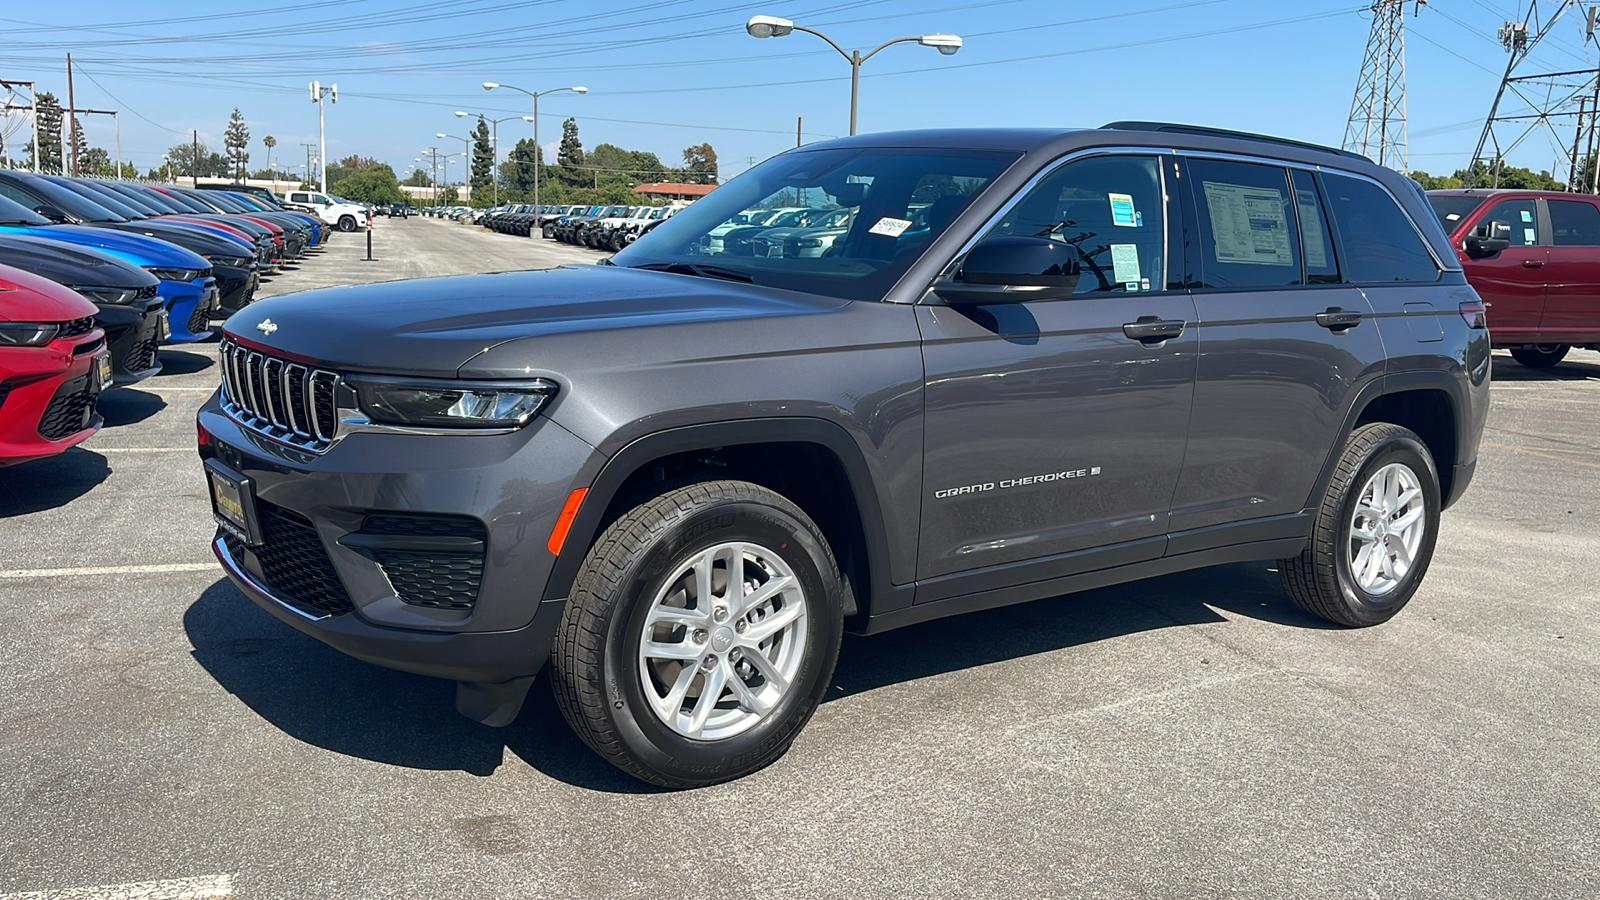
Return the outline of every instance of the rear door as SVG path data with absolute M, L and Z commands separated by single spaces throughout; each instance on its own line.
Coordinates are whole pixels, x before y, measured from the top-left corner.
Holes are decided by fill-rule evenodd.
M 1544 305 L 1539 327 L 1542 343 L 1600 343 L 1600 205 L 1586 196 L 1569 199 L 1547 198 L 1550 244 L 1545 275 L 1547 285 Z
M 1532 197 L 1514 197 L 1492 203 L 1473 223 L 1472 228 L 1481 229 L 1496 221 L 1509 224 L 1511 234 L 1511 247 L 1492 255 L 1464 260 L 1464 265 L 1469 281 L 1488 305 L 1487 319 L 1495 344 L 1534 342 L 1538 335 L 1546 299 L 1547 266 L 1550 252 L 1543 239 L 1537 200 Z
M 1250 162 L 1191 157 L 1186 164 L 1191 280 L 1199 320 L 1200 352 L 1188 452 L 1173 503 L 1170 555 L 1248 540 L 1269 540 L 1304 529 L 1296 517 L 1304 507 L 1331 448 L 1337 446 L 1353 393 L 1384 373 L 1385 348 L 1362 292 L 1344 277 L 1315 177 L 1309 171 Z M 1251 534 L 1223 527 L 1254 520 Z

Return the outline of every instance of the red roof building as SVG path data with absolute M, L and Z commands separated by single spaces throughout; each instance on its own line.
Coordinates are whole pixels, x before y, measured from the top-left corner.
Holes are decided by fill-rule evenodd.
M 715 189 L 716 185 L 662 182 L 641 184 L 634 187 L 634 191 L 638 193 L 670 200 L 687 201 L 695 200 L 708 194 Z

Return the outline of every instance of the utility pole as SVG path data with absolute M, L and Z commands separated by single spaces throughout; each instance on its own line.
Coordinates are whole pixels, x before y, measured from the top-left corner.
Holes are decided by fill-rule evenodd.
M 802 143 L 802 127 L 803 117 L 797 116 L 796 143 L 796 147 L 799 148 Z
M 1467 171 L 1466 187 L 1498 186 L 1505 157 L 1537 133 L 1543 133 L 1554 147 L 1565 147 L 1565 139 L 1558 131 L 1576 120 L 1581 135 L 1581 99 L 1600 92 L 1600 67 L 1556 72 L 1523 72 L 1531 52 L 1552 33 L 1562 16 L 1570 10 L 1581 15 L 1586 42 L 1595 38 L 1597 23 L 1597 8 L 1574 0 L 1529 0 L 1526 14 L 1521 21 L 1507 20 L 1496 35 L 1510 56 Z M 1501 113 L 1502 102 L 1507 100 L 1514 110 L 1510 115 Z M 1579 176 L 1570 170 L 1564 181 L 1572 186 Z M 1597 109 L 1590 107 L 1591 129 Z
M 326 194 L 327 190 L 325 169 L 326 169 L 325 112 L 324 98 L 333 103 L 337 103 L 337 87 L 336 83 L 326 87 L 321 86 L 319 81 L 311 81 L 310 88 L 312 102 L 318 104 L 319 116 L 319 187 L 321 192 Z
M 77 136 L 76 121 L 72 111 L 75 107 L 71 55 L 66 53 L 66 66 L 68 85 L 68 116 L 65 129 L 71 149 L 70 167 L 69 172 L 72 177 L 78 176 L 77 153 Z M 65 157 L 62 163 L 66 164 Z
M 1405 172 L 1409 172 L 1403 16 L 1408 3 L 1418 13 L 1428 0 L 1372 0 L 1373 21 L 1351 108 L 1343 144 L 1343 149 L 1364 155 L 1378 163 Z
M 191 169 L 192 186 L 198 188 L 198 143 L 197 130 L 192 130 L 192 146 Z
M 35 83 L 31 81 L 8 80 L 0 79 L 0 88 L 6 89 L 7 97 L 4 109 L 8 111 L 13 109 L 30 111 L 30 125 L 33 136 L 34 150 L 33 155 L 33 170 L 36 175 L 39 170 L 39 161 L 40 153 L 37 123 L 37 112 L 34 104 L 35 88 Z M 14 105 L 9 102 L 16 88 L 21 86 L 26 86 L 28 90 L 28 105 Z M 9 167 L 9 151 L 7 151 L 7 167 Z

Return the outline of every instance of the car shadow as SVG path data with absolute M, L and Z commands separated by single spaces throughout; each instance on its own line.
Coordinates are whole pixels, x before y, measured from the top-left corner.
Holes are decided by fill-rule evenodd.
M 167 403 L 160 396 L 131 387 L 116 387 L 102 392 L 97 402 L 97 410 L 103 418 L 107 427 L 123 426 L 144 421 L 167 407 Z
M 1600 355 L 1583 351 L 1573 350 L 1559 363 L 1552 367 L 1541 369 L 1523 366 L 1510 357 L 1497 354 L 1493 357 L 1492 382 L 1568 382 L 1600 379 Z
M 15 466 L 0 467 L 0 519 L 62 507 L 86 494 L 109 477 L 111 470 L 106 457 L 80 447 L 75 447 L 56 456 Z
M 202 371 L 215 365 L 215 360 L 210 356 L 178 350 L 162 349 L 158 354 L 163 370 L 155 377 L 191 374 Z
M 488 728 L 456 714 L 451 682 L 386 669 L 351 658 L 276 620 L 221 578 L 205 590 L 183 615 L 194 658 L 218 683 L 268 722 L 296 739 L 338 753 L 407 768 L 462 771 L 488 777 L 500 766 L 506 749 L 548 776 L 584 789 L 615 793 L 651 793 L 658 789 L 626 776 L 589 751 L 565 723 L 548 688 L 548 670 L 539 676 L 517 721 L 503 729 Z M 1331 627 L 1291 606 L 1268 563 L 1249 563 L 1207 569 L 921 624 L 874 637 L 848 637 L 825 702 L 891 685 L 1161 628 L 1227 622 L 1217 609 L 1297 628 Z

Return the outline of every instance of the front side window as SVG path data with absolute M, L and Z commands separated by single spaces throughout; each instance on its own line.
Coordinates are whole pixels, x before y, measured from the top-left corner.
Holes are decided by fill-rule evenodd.
M 1454 235 L 1464 220 L 1483 203 L 1483 198 L 1478 196 L 1428 193 L 1427 198 L 1447 235 Z
M 1158 163 L 1152 156 L 1099 156 L 1068 162 L 1044 178 L 1009 211 L 987 236 L 1022 236 L 1043 237 L 1075 247 L 1082 273 L 1074 294 L 1146 292 L 1165 288 L 1165 203 Z
M 1329 208 L 1340 238 L 1347 281 L 1363 284 L 1436 281 L 1441 271 L 1416 228 L 1387 191 L 1372 181 L 1328 173 L 1322 176 Z M 1513 239 L 1518 235 L 1513 225 Z
M 1589 202 L 1574 200 L 1553 200 L 1547 200 L 1551 229 L 1551 240 L 1557 246 L 1600 246 L 1600 208 Z
M 1483 227 L 1492 222 L 1504 222 L 1510 226 L 1510 239 L 1513 246 L 1535 246 L 1540 244 L 1542 235 L 1539 226 L 1535 200 L 1530 198 L 1503 201 L 1493 206 L 1478 222 L 1478 227 Z
M 791 151 L 756 166 L 671 217 L 611 258 L 616 265 L 662 269 L 798 290 L 848 299 L 880 299 L 956 218 L 1019 155 L 997 151 L 867 147 Z
M 1190 162 L 1200 237 L 1202 278 L 1205 287 L 1242 289 L 1287 287 L 1302 283 L 1300 230 L 1297 223 L 1297 199 L 1292 195 L 1286 170 L 1275 166 L 1197 159 Z

